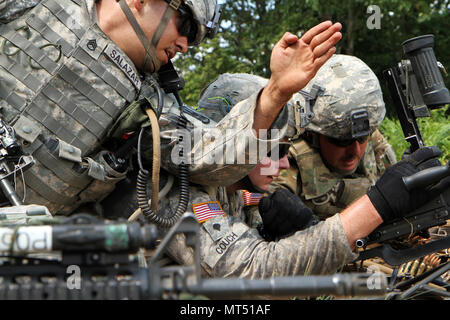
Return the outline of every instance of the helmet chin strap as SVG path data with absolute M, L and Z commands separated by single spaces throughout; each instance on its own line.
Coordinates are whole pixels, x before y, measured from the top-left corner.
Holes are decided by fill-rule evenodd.
M 126 17 L 134 30 L 138 38 L 143 46 L 145 50 L 145 54 L 144 63 L 141 70 L 145 71 L 148 64 L 151 63 L 153 68 L 149 70 L 152 72 L 157 72 L 161 66 L 161 63 L 157 57 L 156 52 L 156 48 L 159 41 L 167 25 L 175 11 L 178 10 L 179 5 L 181 4 L 181 0 L 175 0 L 170 2 L 154 34 L 151 43 L 145 34 L 134 16 L 125 0 L 116 0 L 119 4 Z

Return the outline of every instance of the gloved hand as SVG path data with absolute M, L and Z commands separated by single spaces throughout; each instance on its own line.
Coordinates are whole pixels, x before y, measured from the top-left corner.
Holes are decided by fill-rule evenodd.
M 301 200 L 301 199 L 289 191 L 285 189 L 280 188 L 270 195 L 262 198 L 259 203 L 259 210 L 263 223 L 261 232 L 266 241 L 273 241 L 281 237 L 290 235 L 295 232 L 306 228 L 318 222 L 319 220 L 313 213 Z
M 450 177 L 441 180 L 438 184 L 424 188 L 419 188 L 408 191 L 403 182 L 402 177 L 410 176 L 422 170 L 441 165 L 437 158 L 442 154 L 438 147 L 424 147 L 405 157 L 405 159 L 388 168 L 375 184 L 367 193 L 372 203 L 382 218 L 385 223 L 402 217 L 425 204 L 431 200 L 447 188 L 450 184 Z

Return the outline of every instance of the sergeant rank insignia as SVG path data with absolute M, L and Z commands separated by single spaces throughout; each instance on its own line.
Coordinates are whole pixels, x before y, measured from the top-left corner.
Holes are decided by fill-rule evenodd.
M 258 205 L 260 200 L 263 196 L 263 194 L 259 193 L 252 193 L 246 190 L 244 190 L 243 193 L 244 202 L 244 206 L 249 206 Z
M 217 201 L 208 201 L 210 202 L 206 202 L 195 204 L 194 203 L 192 207 L 195 215 L 199 223 L 202 223 L 213 217 L 223 215 L 221 216 L 225 216 L 225 214 L 219 202 Z

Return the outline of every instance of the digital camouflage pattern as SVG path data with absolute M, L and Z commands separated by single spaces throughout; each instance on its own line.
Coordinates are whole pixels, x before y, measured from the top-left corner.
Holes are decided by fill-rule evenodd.
M 198 45 L 207 36 L 211 37 L 215 34 L 208 34 L 211 27 L 217 27 L 212 24 L 219 22 L 218 21 L 214 21 L 216 17 L 215 18 L 217 1 L 215 0 L 183 0 L 182 2 L 191 9 L 192 14 L 197 25 L 197 34 L 195 39 L 192 45 Z
M 46 206 L 53 214 L 59 213 L 68 214 L 83 203 L 100 199 L 113 189 L 116 182 L 124 178 L 125 174 L 119 174 L 107 166 L 101 156 L 101 145 L 110 126 L 128 103 L 137 98 L 141 84 L 137 71 L 129 59 L 92 21 L 96 19 L 95 2 L 90 0 L 85 3 L 87 10 L 72 1 L 43 0 L 28 10 L 16 11 L 21 14 L 6 24 L 0 24 L 0 39 L 2 46 L 0 57 L 0 102 L 2 119 L 14 127 L 18 139 L 27 153 L 32 154 L 37 163 L 24 172 L 24 186 L 19 179 L 17 189 L 19 194 L 26 194 L 25 204 L 38 204 Z M 120 66 L 105 52 L 113 52 L 121 59 Z M 31 3 L 18 1 L 13 7 L 26 7 Z
M 216 122 L 221 121 L 237 103 L 248 98 L 248 97 L 256 92 L 258 92 L 267 84 L 268 80 L 259 76 L 248 74 L 238 73 L 234 74 L 226 73 L 221 75 L 214 81 L 202 90 L 198 103 L 199 111 L 207 116 Z
M 263 147 L 268 151 L 283 138 L 293 136 L 297 131 L 292 112 L 295 101 L 292 98 L 282 110 L 272 125 L 261 138 L 256 138 L 252 129 L 253 123 L 253 116 L 259 94 L 268 80 L 255 75 L 237 73 L 233 74 L 225 73 L 202 90 L 197 110 L 213 120 L 208 126 L 197 122 L 197 127 L 192 130 L 191 138 L 192 154 L 193 159 L 189 169 L 194 172 L 190 174 L 189 180 L 197 184 L 218 186 L 223 185 L 230 185 L 246 176 L 251 169 L 260 161 L 265 154 L 260 154 L 258 149 L 250 149 L 249 146 Z M 174 125 L 172 131 L 167 130 L 168 135 L 161 133 L 163 148 L 171 146 L 176 129 Z M 175 148 L 170 151 L 162 151 L 163 163 L 172 173 L 176 169 L 167 157 L 175 152 Z M 227 150 L 232 150 L 236 158 L 231 162 L 227 157 Z M 194 136 L 201 137 L 202 143 L 194 145 Z M 168 115 L 180 113 L 173 107 Z M 214 128 L 205 134 L 204 128 Z M 205 176 L 204 172 L 215 172 L 211 175 Z M 164 122 L 170 123 L 169 119 L 162 117 Z M 241 158 L 239 163 L 233 162 L 239 159 L 237 157 Z M 211 167 L 206 163 L 212 163 Z
M 250 279 L 260 279 L 275 276 L 282 276 L 312 274 L 327 274 L 334 273 L 341 266 L 354 260 L 357 256 L 351 251 L 338 214 L 316 225 L 275 242 L 266 242 L 255 228 L 249 227 L 244 205 L 242 190 L 227 196 L 225 188 L 203 187 L 191 185 L 190 190 L 190 200 L 188 210 L 192 213 L 192 205 L 210 201 L 219 201 L 225 213 L 225 217 L 215 217 L 203 222 L 200 233 L 200 257 L 203 275 L 214 277 L 242 277 Z M 170 244 L 167 251 L 172 258 L 179 263 L 186 264 L 193 263 L 193 253 L 191 249 L 186 247 L 184 235 L 177 235 Z M 166 199 L 160 203 L 161 210 L 165 212 L 174 212 L 178 199 L 179 188 L 173 188 Z
M 271 185 L 271 190 L 280 187 L 286 188 L 301 197 L 302 201 L 322 219 L 329 217 L 341 211 L 354 201 L 366 193 L 370 187 L 382 174 L 387 167 L 395 163 L 395 155 L 392 148 L 379 131 L 375 130 L 369 140 L 362 160 L 353 174 L 344 176 L 329 169 L 323 161 L 319 150 L 310 146 L 305 140 L 294 141 L 289 151 L 290 163 L 290 168 L 281 170 L 280 176 L 276 177 Z
M 6 22 L 14 19 L 21 14 L 26 10 L 33 7 L 42 0 L 0 0 L 0 22 Z
M 264 136 L 257 138 L 253 132 L 254 111 L 256 107 L 258 93 L 255 93 L 245 100 L 238 103 L 219 123 L 211 122 L 211 127 L 199 124 L 195 127 L 191 124 L 188 132 L 182 131 L 189 134 L 184 139 L 188 142 L 183 149 L 191 151 L 186 158 L 191 160 L 189 167 L 189 180 L 198 184 L 215 186 L 230 185 L 246 176 L 262 159 L 266 155 L 249 146 L 261 147 L 265 150 L 271 150 L 274 144 L 278 144 L 280 140 L 286 136 L 288 131 L 288 112 L 285 106 L 267 132 L 276 131 L 270 137 Z M 177 157 L 180 146 L 173 144 L 179 136 L 173 116 L 179 114 L 178 106 L 173 105 L 160 119 L 161 129 L 161 148 L 162 166 L 171 172 L 178 172 L 177 162 L 172 159 Z
M 386 112 L 381 89 L 378 79 L 371 69 L 361 60 L 353 56 L 335 54 L 320 68 L 316 75 L 303 90 L 309 91 L 314 83 L 326 89 L 322 96 L 318 96 L 313 109 L 315 115 L 308 126 L 304 129 L 328 136 L 341 139 L 352 139 L 351 131 L 352 123 L 350 116 L 351 112 L 357 110 L 367 110 L 369 114 L 369 120 L 370 128 L 373 129 L 379 126 L 384 118 Z M 304 99 L 301 95 L 299 99 L 300 105 L 304 106 Z
M 0 24 L 0 40 L 3 52 L 0 56 L 0 102 L 2 119 L 13 126 L 26 151 L 33 155 L 38 162 L 24 173 L 26 184 L 17 183 L 20 196 L 26 191 L 25 203 L 46 205 L 52 214 L 71 213 L 82 203 L 99 201 L 114 189 L 115 183 L 126 176 L 110 169 L 101 157 L 103 142 L 110 128 L 120 128 L 124 133 L 140 129 L 141 123 L 130 123 L 126 121 L 134 103 L 147 98 L 154 109 L 157 105 L 157 98 L 152 84 L 156 81 L 151 77 L 141 78 L 133 63 L 103 32 L 96 23 L 97 14 L 94 0 L 84 0 L 81 7 L 71 0 L 43 0 L 29 10 L 21 11 L 21 15 L 5 24 Z M 198 141 L 195 150 L 186 150 L 189 157 L 196 160 L 189 168 L 193 181 L 208 184 L 232 183 L 241 175 L 245 176 L 259 160 L 247 161 L 247 166 L 231 166 L 208 162 L 208 155 L 195 151 L 221 149 L 222 142 L 205 139 Z M 248 142 L 240 139 L 244 134 L 257 141 L 251 130 L 256 99 L 251 99 L 238 106 L 220 125 L 211 124 L 220 132 L 231 132 L 231 138 L 240 154 L 249 158 Z M 163 155 L 162 166 L 177 173 L 178 169 L 171 156 L 178 137 L 174 131 L 178 122 L 179 108 L 173 96 L 169 95 L 164 98 L 163 113 L 159 120 Z M 188 140 L 194 139 L 193 129 L 203 127 L 202 123 L 194 117 L 186 114 Z M 287 117 L 282 112 L 275 127 L 281 129 L 286 127 Z M 13 8 L 24 8 L 31 3 L 25 1 L 15 1 Z M 81 164 L 84 168 L 77 171 L 72 169 Z M 121 117 L 122 112 L 126 113 L 126 117 Z

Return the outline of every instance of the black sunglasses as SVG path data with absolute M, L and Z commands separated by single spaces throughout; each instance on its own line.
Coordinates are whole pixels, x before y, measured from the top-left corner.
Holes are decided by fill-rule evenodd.
M 181 6 L 178 9 L 180 16 L 178 20 L 177 27 L 178 32 L 181 36 L 185 36 L 188 40 L 188 44 L 192 44 L 195 41 L 198 29 L 197 30 L 197 25 L 191 13 L 187 7 Z
M 291 145 L 290 143 L 281 143 L 278 145 L 278 153 L 274 152 L 277 148 L 277 147 L 268 152 L 267 157 L 271 158 L 271 160 L 279 160 L 281 159 L 289 153 L 289 149 Z
M 347 147 L 351 145 L 356 141 L 360 142 L 358 143 L 361 144 L 362 144 L 366 142 L 368 138 L 368 136 L 364 136 L 353 139 L 338 139 L 326 136 L 328 137 L 326 137 L 328 141 L 328 142 L 336 146 L 343 147 Z

